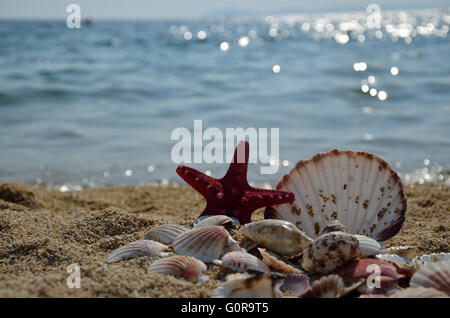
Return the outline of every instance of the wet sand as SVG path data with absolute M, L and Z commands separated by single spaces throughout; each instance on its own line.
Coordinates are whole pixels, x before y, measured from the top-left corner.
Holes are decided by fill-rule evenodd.
M 109 187 L 64 193 L 57 191 L 15 183 L 0 183 L 0 297 L 209 297 L 227 272 L 214 265 L 209 265 L 207 274 L 211 279 L 205 283 L 191 283 L 179 278 L 147 273 L 147 268 L 155 259 L 144 257 L 112 264 L 105 264 L 106 257 L 113 250 L 131 241 L 143 238 L 144 233 L 153 226 L 170 223 L 189 225 L 202 211 L 205 203 L 202 197 L 188 187 L 154 187 L 150 186 L 128 187 Z M 408 199 L 408 208 L 405 222 L 399 234 L 387 242 L 387 246 L 396 245 L 418 245 L 422 254 L 436 252 L 449 252 L 450 241 L 448 235 L 450 224 L 450 187 L 442 185 L 412 185 L 405 188 Z M 67 265 L 78 263 L 81 269 L 81 288 L 69 289 L 65 283 L 68 276 Z M 263 219 L 263 210 L 253 213 L 253 219 Z

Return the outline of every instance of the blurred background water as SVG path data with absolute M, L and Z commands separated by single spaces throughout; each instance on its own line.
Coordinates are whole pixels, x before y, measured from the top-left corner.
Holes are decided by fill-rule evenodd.
M 68 29 L 64 22 L 0 21 L 0 180 L 18 181 L 57 187 L 62 191 L 90 186 L 182 182 L 175 172 L 177 165 L 171 161 L 171 149 L 176 142 L 170 139 L 172 129 L 186 127 L 192 131 L 194 118 L 203 120 L 203 128 L 216 127 L 224 130 L 228 127 L 280 128 L 280 169 L 276 175 L 259 175 L 260 163 L 249 166 L 249 182 L 273 184 L 299 160 L 333 148 L 364 150 L 378 154 L 400 172 L 405 182 L 441 182 L 450 184 L 450 87 L 449 38 L 450 12 L 446 10 L 384 11 L 381 27 L 369 29 L 366 24 L 367 13 L 363 12 L 207 19 L 163 21 L 94 21 L 77 29 Z M 189 164 L 218 178 L 226 172 L 227 164 Z

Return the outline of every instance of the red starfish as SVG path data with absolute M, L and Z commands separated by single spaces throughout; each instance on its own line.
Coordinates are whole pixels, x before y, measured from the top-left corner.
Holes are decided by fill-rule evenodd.
M 207 204 L 204 210 L 200 216 L 211 215 L 227 215 L 238 219 L 241 224 L 245 224 L 251 222 L 251 215 L 254 210 L 267 206 L 284 203 L 293 202 L 295 197 L 293 193 L 285 191 L 277 191 L 253 188 L 247 183 L 247 173 L 249 153 L 249 143 L 241 141 L 235 151 L 233 160 L 225 176 L 220 179 L 216 179 L 194 169 L 183 165 L 178 166 L 176 171 L 180 177 L 184 179 L 188 184 L 205 197 Z M 243 151 L 245 151 L 245 161 L 242 160 L 244 155 Z

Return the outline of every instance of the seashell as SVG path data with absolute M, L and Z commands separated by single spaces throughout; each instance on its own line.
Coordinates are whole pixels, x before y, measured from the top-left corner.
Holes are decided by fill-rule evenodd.
M 281 204 L 266 208 L 265 217 L 286 220 L 291 222 L 301 229 L 311 238 L 316 238 L 324 227 L 333 220 L 338 220 L 347 227 L 349 233 L 353 233 L 365 235 L 379 241 L 384 241 L 395 235 L 400 229 L 405 219 L 406 205 L 406 198 L 403 191 L 403 186 L 399 177 L 384 160 L 373 154 L 362 152 L 332 150 L 326 153 L 319 153 L 309 160 L 298 162 L 288 175 L 283 176 L 277 185 L 277 190 L 291 191 L 295 196 L 295 201 L 291 203 Z
M 243 251 L 233 251 L 235 252 L 230 252 L 224 255 L 221 260 L 221 266 L 237 271 L 244 272 L 249 269 L 260 272 L 270 272 L 270 270 L 266 264 L 253 255 Z
M 412 277 L 410 281 L 410 287 L 427 287 L 434 288 L 443 292 L 450 296 L 450 261 L 438 261 L 440 262 L 429 263 L 421 267 Z
M 409 268 L 411 269 L 415 267 L 413 264 L 410 259 L 402 257 L 398 255 L 394 254 L 380 254 L 376 255 L 376 258 L 380 260 L 384 260 L 390 262 L 391 262 L 402 268 Z
M 413 265 L 421 267 L 421 266 L 432 263 L 443 261 L 450 261 L 450 253 L 433 253 L 429 254 L 415 257 L 411 262 Z
M 415 287 L 410 287 L 405 289 L 397 291 L 388 297 L 391 298 L 448 298 L 448 295 L 441 291 L 437 290 L 433 288 Z
M 192 228 L 198 228 L 206 226 L 220 226 L 235 225 L 239 226 L 240 225 L 239 220 L 236 219 L 225 215 L 205 215 L 207 216 L 202 216 L 195 220 L 194 223 L 194 227 Z
M 302 252 L 312 241 L 312 240 L 301 231 L 293 224 L 289 222 L 281 220 L 263 220 L 246 224 L 240 230 L 242 234 L 257 243 L 265 247 L 270 250 L 283 255 L 293 256 Z
M 130 259 L 141 256 L 152 256 L 150 257 L 159 256 L 165 256 L 169 254 L 161 252 L 169 248 L 167 246 L 158 242 L 150 240 L 140 240 L 138 241 L 132 242 L 119 248 L 115 250 L 109 255 L 107 259 L 107 263 L 111 263 L 118 262 L 122 260 Z
M 418 247 L 412 246 L 397 246 L 395 247 L 386 248 L 381 250 L 380 250 L 379 254 L 394 254 L 400 256 L 404 258 L 409 258 L 409 259 L 413 258 L 417 255 L 418 251 Z
M 164 225 L 156 226 L 148 231 L 144 236 L 144 238 L 160 242 L 166 244 L 170 244 L 180 235 L 189 230 L 182 226 L 174 224 L 166 224 Z
M 361 280 L 350 287 L 349 288 L 345 288 L 343 280 L 337 275 L 329 275 L 321 278 L 313 283 L 309 291 L 303 295 L 303 298 L 339 298 L 345 296 L 346 294 L 360 286 L 364 280 Z
M 328 273 L 332 271 L 337 267 L 355 258 L 360 254 L 359 243 L 357 239 L 352 235 L 342 232 L 332 232 L 323 235 L 314 240 L 312 244 L 310 244 L 304 253 L 301 265 L 306 270 L 311 272 Z
M 381 245 L 375 240 L 366 236 L 356 234 L 355 233 L 354 238 L 355 236 L 359 243 L 360 253 L 360 257 L 366 258 L 370 256 L 373 256 L 379 253 L 381 249 Z
M 196 228 L 183 233 L 173 242 L 173 247 L 176 254 L 192 256 L 205 262 L 211 262 L 218 259 L 225 253 L 231 250 L 235 250 L 239 248 L 237 244 L 223 227 L 219 226 L 205 226 L 207 227 Z
M 177 255 L 166 258 L 161 259 L 154 262 L 148 267 L 148 272 L 158 273 L 168 275 L 172 275 L 184 278 L 191 282 L 204 281 L 208 280 L 208 277 L 200 275 L 207 270 L 206 265 L 201 261 L 193 257 L 187 256 L 181 256 Z
M 332 232 L 340 231 L 341 232 L 348 232 L 347 227 L 340 222 L 338 219 L 334 220 L 329 224 L 323 228 L 320 234 L 320 235 Z
M 282 295 L 279 289 L 279 287 L 281 280 L 280 278 L 269 277 L 261 275 L 257 276 L 251 276 L 247 274 L 235 274 L 226 276 L 226 281 L 218 286 L 213 293 L 212 298 L 280 298 Z
M 284 279 L 283 283 L 280 288 L 281 290 L 288 291 L 295 295 L 295 296 L 300 297 L 310 290 L 309 279 L 308 275 L 302 274 L 288 274 Z
M 278 272 L 285 273 L 302 273 L 302 271 L 286 263 L 278 258 L 277 256 L 262 248 L 258 248 L 258 250 L 263 258 L 263 262 Z

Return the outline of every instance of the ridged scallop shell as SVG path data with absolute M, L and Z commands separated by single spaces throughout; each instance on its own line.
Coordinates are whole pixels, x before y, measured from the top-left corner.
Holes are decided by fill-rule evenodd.
M 373 239 L 363 235 L 355 234 L 354 237 L 358 240 L 359 244 L 360 252 L 360 257 L 364 257 L 365 258 L 371 256 L 377 255 L 380 251 L 381 250 L 381 246 L 377 241 Z
M 213 293 L 212 298 L 280 298 L 282 295 L 279 289 L 280 279 L 260 275 L 258 276 L 252 276 L 245 274 L 235 274 L 227 276 L 226 281 L 218 286 Z
M 205 264 L 201 261 L 193 257 L 187 256 L 181 256 L 178 255 L 170 257 L 161 259 L 154 262 L 148 267 L 148 272 L 152 272 L 157 273 L 168 275 L 173 275 L 178 277 L 182 277 L 192 282 L 202 281 L 206 281 L 208 278 L 201 275 L 204 272 L 206 272 L 207 268 Z
M 257 248 L 260 253 L 262 257 L 264 263 L 278 272 L 287 274 L 288 273 L 302 273 L 302 271 L 286 263 L 278 258 L 277 256 L 262 248 Z
M 380 250 L 380 254 L 394 254 L 400 256 L 404 258 L 408 258 L 410 259 L 415 257 L 418 253 L 418 247 L 414 246 L 394 246 L 396 247 L 391 247 Z
M 152 257 L 162 255 L 167 253 L 161 253 L 169 247 L 159 242 L 149 240 L 140 240 L 138 241 L 132 242 L 119 248 L 115 250 L 109 255 L 107 259 L 107 263 L 112 263 L 141 256 L 150 256 Z
M 288 291 L 295 295 L 295 296 L 300 297 L 310 290 L 309 279 L 308 275 L 302 274 L 287 274 L 280 288 L 284 291 Z
M 402 257 L 398 255 L 394 254 L 380 254 L 376 255 L 376 258 L 380 260 L 384 260 L 395 264 L 402 268 L 414 268 L 415 266 L 411 261 L 410 259 Z
M 214 215 L 210 216 L 203 216 L 198 218 L 194 223 L 194 228 L 198 228 L 206 226 L 225 226 L 230 224 L 231 225 L 240 225 L 239 220 L 230 217 L 225 215 Z
M 292 256 L 297 255 L 303 251 L 312 241 L 312 240 L 301 231 L 293 224 L 289 222 L 281 220 L 263 220 L 246 224 L 240 230 L 243 235 L 255 242 L 270 250 L 283 255 Z
M 260 260 L 255 256 L 246 252 L 242 251 L 233 251 L 235 252 L 230 252 L 224 255 L 221 260 L 221 264 L 222 266 L 236 271 L 243 272 L 247 270 L 252 270 L 262 272 L 271 272 L 267 265 Z
M 147 240 L 148 239 L 156 241 L 166 244 L 170 244 L 179 236 L 185 232 L 189 230 L 182 226 L 174 224 L 166 224 L 164 225 L 156 226 L 148 231 L 144 236 Z
M 380 241 L 384 241 L 395 235 L 400 229 L 405 219 L 406 205 L 406 198 L 403 191 L 403 186 L 399 177 L 384 160 L 373 154 L 362 152 L 332 150 L 326 153 L 319 153 L 309 160 L 298 162 L 288 175 L 283 176 L 277 185 L 277 190 L 291 191 L 295 196 L 295 201 L 266 208 L 265 217 L 286 220 L 292 222 L 312 238 L 317 237 L 323 228 L 332 221 L 337 219 L 347 227 L 349 233 L 353 233 L 365 235 Z
M 352 235 L 342 232 L 332 232 L 323 235 L 315 239 L 312 244 L 310 244 L 303 254 L 303 258 L 301 264 L 304 269 L 311 272 L 328 273 L 332 271 L 339 266 L 355 258 L 360 254 L 359 243 L 357 239 Z
M 411 262 L 413 265 L 420 266 L 420 267 L 427 264 L 432 263 L 444 261 L 450 261 L 450 253 L 430 253 L 432 254 L 428 254 L 420 256 L 415 257 Z
M 439 261 L 441 262 L 430 263 L 425 265 L 418 270 L 412 277 L 410 283 L 410 287 L 427 287 L 434 288 L 443 292 L 450 296 L 450 261 Z
M 447 294 L 441 291 L 437 290 L 433 288 L 415 287 L 412 287 L 397 291 L 388 297 L 391 298 L 448 298 Z
M 220 258 L 225 253 L 239 247 L 224 228 L 220 226 L 206 226 L 188 231 L 183 233 L 173 242 L 173 247 L 176 254 L 192 256 L 205 262 L 211 262 Z

